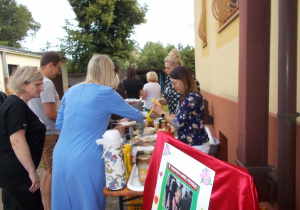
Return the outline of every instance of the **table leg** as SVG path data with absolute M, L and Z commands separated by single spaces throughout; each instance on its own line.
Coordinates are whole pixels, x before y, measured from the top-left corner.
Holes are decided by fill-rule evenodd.
M 119 196 L 119 200 L 120 210 L 123 210 L 123 196 Z

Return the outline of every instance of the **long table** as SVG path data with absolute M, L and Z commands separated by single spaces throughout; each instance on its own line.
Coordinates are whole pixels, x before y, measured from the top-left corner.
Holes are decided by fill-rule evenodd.
M 105 187 L 103 191 L 103 194 L 106 196 L 116 197 L 117 195 L 119 198 L 120 210 L 123 210 L 123 207 L 125 202 L 140 198 L 141 197 L 143 196 L 143 192 L 141 191 L 133 191 L 131 190 L 126 187 L 125 188 L 121 190 L 113 191 L 109 190 Z M 125 204 L 125 206 L 130 206 L 127 204 Z M 129 196 L 131 197 L 129 198 L 125 198 Z M 135 204 L 134 206 L 136 206 Z

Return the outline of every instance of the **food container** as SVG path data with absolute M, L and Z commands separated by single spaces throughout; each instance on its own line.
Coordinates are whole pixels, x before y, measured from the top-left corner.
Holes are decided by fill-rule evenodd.
M 149 125 L 149 121 L 145 119 L 144 122 L 144 127 L 148 127 Z
M 148 171 L 149 166 L 151 158 L 152 152 L 146 151 L 140 151 L 142 152 L 138 152 L 137 157 L 136 164 L 137 162 L 139 176 L 139 180 L 142 186 L 143 185 L 144 185 Z
M 137 136 L 133 139 L 132 139 L 131 143 L 132 143 L 137 146 L 152 146 L 150 145 L 154 146 L 156 141 L 157 136 L 156 132 L 155 134 L 149 134 L 141 136 Z
M 131 159 L 131 145 L 129 144 L 125 144 L 123 145 L 124 161 L 126 174 L 126 178 L 128 179 L 130 175 L 132 169 L 131 162 L 130 157 Z
M 161 125 L 160 126 L 162 129 L 166 127 L 167 126 L 166 121 L 167 120 L 161 120 Z
M 117 130 L 108 130 L 103 134 L 102 139 L 97 139 L 96 141 L 97 145 L 103 145 L 103 150 L 99 147 L 101 151 L 102 155 L 103 160 L 104 158 L 105 168 L 106 188 L 109 190 L 118 190 L 122 189 L 126 187 L 127 180 L 126 179 L 126 173 L 124 163 L 123 148 L 122 144 L 123 140 L 121 137 L 120 132 Z
M 148 152 L 147 154 L 152 154 L 153 150 L 154 150 L 154 146 L 134 146 L 133 148 L 132 146 L 131 157 L 131 163 L 133 166 L 136 162 L 136 158 L 139 151 L 143 152 L 145 152 L 143 153 Z

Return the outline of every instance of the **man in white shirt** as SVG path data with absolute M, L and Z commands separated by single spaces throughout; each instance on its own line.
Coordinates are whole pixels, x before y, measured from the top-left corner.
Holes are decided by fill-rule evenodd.
M 46 133 L 42 156 L 42 160 L 44 167 L 44 171 L 40 186 L 41 186 L 41 190 L 44 208 L 46 210 L 51 210 L 51 194 L 52 172 L 52 156 L 54 147 L 58 139 L 60 132 L 55 128 L 55 124 L 57 116 L 58 111 L 60 106 L 59 96 L 51 79 L 54 79 L 57 75 L 61 74 L 62 58 L 55 52 L 51 51 L 43 54 L 40 65 L 40 72 L 44 75 L 43 84 L 44 90 L 40 93 L 40 98 L 35 98 L 30 100 L 28 104 L 33 111 L 40 119 L 46 126 Z

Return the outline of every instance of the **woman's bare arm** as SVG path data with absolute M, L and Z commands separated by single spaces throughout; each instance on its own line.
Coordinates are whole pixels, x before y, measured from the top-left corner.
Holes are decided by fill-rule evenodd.
M 40 184 L 40 177 L 39 177 L 36 169 L 35 168 L 31 155 L 28 145 L 25 138 L 25 130 L 20 130 L 10 136 L 10 141 L 12 145 L 12 147 L 17 157 L 23 166 L 27 171 L 32 182 L 32 186 L 29 188 L 30 192 L 34 192 L 39 188 Z

